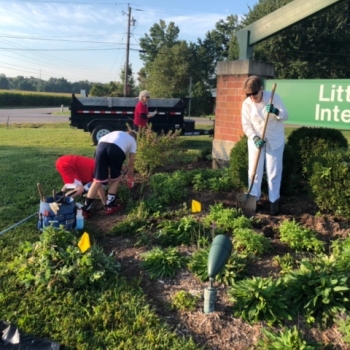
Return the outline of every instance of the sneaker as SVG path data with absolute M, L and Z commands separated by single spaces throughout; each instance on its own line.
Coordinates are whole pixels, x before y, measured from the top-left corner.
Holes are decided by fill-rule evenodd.
M 270 215 L 273 215 L 274 216 L 279 214 L 280 210 L 279 200 L 274 201 L 276 202 L 270 203 Z
M 115 204 L 117 205 L 109 206 L 105 206 L 105 213 L 106 215 L 110 215 L 121 210 L 121 205 L 119 204 Z
M 82 214 L 84 218 L 84 219 L 88 219 L 93 214 L 91 210 L 88 210 L 82 209 Z

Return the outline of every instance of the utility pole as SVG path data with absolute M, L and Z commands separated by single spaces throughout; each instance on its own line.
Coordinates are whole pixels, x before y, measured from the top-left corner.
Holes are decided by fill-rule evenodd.
M 124 97 L 126 97 L 128 93 L 128 72 L 129 60 L 130 40 L 130 35 L 131 15 L 131 8 L 129 4 L 128 5 L 128 12 L 127 17 L 128 15 L 127 24 L 127 37 L 126 56 L 124 78 Z
M 189 105 L 189 111 L 188 115 L 190 118 L 191 112 L 191 106 L 192 90 L 192 76 L 190 77 L 189 92 L 189 98 L 190 96 Z

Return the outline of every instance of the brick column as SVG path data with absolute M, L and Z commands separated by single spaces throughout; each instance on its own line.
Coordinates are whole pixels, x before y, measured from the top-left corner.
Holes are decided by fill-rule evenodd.
M 215 122 L 215 131 L 214 135 L 212 156 L 213 162 L 212 167 L 216 168 L 229 165 L 230 152 L 236 142 L 238 142 L 243 134 L 241 123 L 241 108 L 245 95 L 242 87 L 245 80 L 252 75 L 258 75 L 264 79 L 274 78 L 274 68 L 272 64 L 250 60 L 239 60 L 235 61 L 224 61 L 218 62 L 217 69 L 217 82 L 216 99 Z

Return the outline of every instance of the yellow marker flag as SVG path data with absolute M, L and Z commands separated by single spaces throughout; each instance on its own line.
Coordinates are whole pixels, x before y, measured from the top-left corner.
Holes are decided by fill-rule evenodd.
M 194 213 L 201 212 L 202 208 L 201 207 L 201 203 L 195 200 L 192 200 L 192 213 Z
M 78 247 L 79 247 L 82 253 L 83 253 L 89 249 L 91 247 L 89 234 L 86 232 L 84 232 L 84 233 L 80 239 L 78 243 Z

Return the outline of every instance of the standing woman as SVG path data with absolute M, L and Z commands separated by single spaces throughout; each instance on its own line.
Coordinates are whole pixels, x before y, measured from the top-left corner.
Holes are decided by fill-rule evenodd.
M 148 123 L 148 119 L 153 117 L 158 113 L 156 109 L 154 113 L 149 113 L 148 108 L 148 102 L 150 97 L 150 93 L 146 90 L 144 90 L 140 92 L 139 97 L 139 102 L 136 104 L 134 114 L 133 126 L 135 131 L 139 131 L 139 128 L 146 127 Z
M 250 76 L 245 82 L 243 86 L 246 97 L 242 106 L 242 127 L 244 132 L 248 139 L 248 158 L 249 168 L 248 173 L 250 182 L 257 155 L 259 148 L 261 151 L 258 166 L 252 189 L 250 194 L 255 196 L 258 201 L 261 195 L 261 186 L 265 165 L 266 171 L 268 183 L 268 192 L 270 204 L 270 215 L 277 215 L 279 212 L 279 202 L 283 163 L 283 154 L 285 141 L 283 121 L 288 120 L 288 113 L 279 95 L 274 93 L 273 104 L 269 104 L 271 92 L 263 91 L 263 87 L 262 80 L 257 76 Z M 266 117 L 270 112 L 265 134 L 264 139 L 261 138 Z

